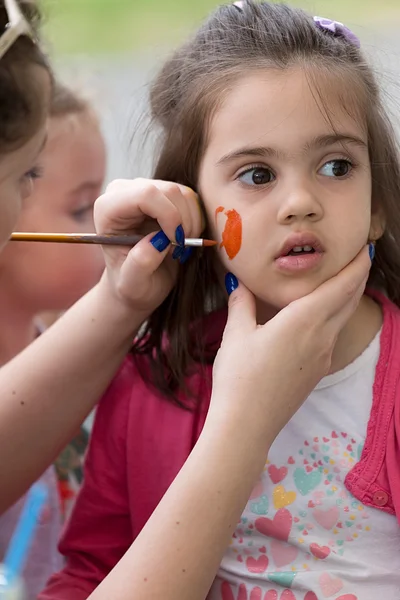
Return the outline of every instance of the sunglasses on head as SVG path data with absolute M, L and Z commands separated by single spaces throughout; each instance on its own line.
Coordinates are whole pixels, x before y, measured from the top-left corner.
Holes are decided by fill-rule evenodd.
M 4 7 L 6 11 L 8 22 L 3 33 L 0 36 L 0 60 L 20 36 L 26 36 L 30 38 L 34 44 L 37 42 L 32 29 L 22 12 L 17 0 L 4 0 Z

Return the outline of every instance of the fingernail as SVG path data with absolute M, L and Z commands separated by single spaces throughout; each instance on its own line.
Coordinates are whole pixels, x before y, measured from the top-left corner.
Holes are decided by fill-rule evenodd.
M 229 272 L 228 272 L 225 277 L 225 284 L 228 295 L 229 295 L 238 288 L 239 283 L 238 280 L 235 275 Z
M 169 246 L 170 242 L 169 238 L 167 237 L 165 233 L 161 230 L 151 238 L 150 242 L 153 246 L 156 249 L 160 252 L 162 252 Z
M 176 242 L 179 246 L 183 247 L 185 242 L 185 236 L 184 231 L 182 225 L 180 225 L 176 228 L 175 235 Z
M 180 264 L 182 265 L 188 261 L 191 256 L 193 252 L 193 247 L 188 247 L 184 249 L 179 260 Z
M 176 246 L 172 254 L 172 258 L 175 260 L 180 259 L 183 255 L 185 251 L 185 248 L 180 246 Z
M 371 262 L 372 262 L 375 256 L 375 245 L 373 243 L 369 243 L 369 254 Z

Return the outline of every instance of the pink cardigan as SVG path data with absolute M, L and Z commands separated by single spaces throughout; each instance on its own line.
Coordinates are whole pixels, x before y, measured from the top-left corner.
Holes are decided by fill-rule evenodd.
M 143 527 L 190 453 L 203 427 L 210 396 L 211 367 L 208 367 L 208 378 L 196 373 L 189 379 L 200 400 L 199 408 L 194 412 L 186 411 L 167 401 L 146 386 L 139 375 L 133 361 L 128 358 L 103 399 L 98 410 L 86 466 L 85 482 L 76 504 L 72 519 L 60 543 L 60 551 L 67 556 L 67 565 L 62 572 L 53 576 L 44 592 L 39 596 L 40 600 L 85 600 L 122 556 Z M 380 295 L 376 295 L 383 307 L 384 316 L 380 356 L 377 367 L 373 393 L 373 403 L 364 449 L 359 462 L 347 476 L 346 483 L 349 490 L 364 504 L 400 516 L 400 310 Z M 218 347 L 227 314 L 222 310 L 207 319 L 208 342 Z M 139 369 L 147 368 L 144 360 Z

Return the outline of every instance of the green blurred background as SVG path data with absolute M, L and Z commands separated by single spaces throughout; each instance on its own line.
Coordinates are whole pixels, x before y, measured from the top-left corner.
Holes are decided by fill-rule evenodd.
M 52 46 L 57 54 L 73 54 L 90 53 L 90 54 L 127 52 L 141 48 L 155 46 L 167 46 L 178 41 L 218 4 L 212 0 L 42 0 L 44 5 L 47 18 L 47 33 Z M 386 0 L 379 2 L 375 0 L 294 0 L 289 3 L 304 8 L 310 12 L 350 23 L 381 26 L 398 18 L 400 24 L 400 0 Z
M 148 103 L 148 85 L 172 47 L 184 39 L 219 2 L 214 0 L 39 0 L 45 10 L 45 36 L 58 73 L 64 81 L 80 91 L 88 91 L 99 113 L 109 150 L 107 181 L 117 177 L 150 176 L 152 172 L 153 146 L 146 143 L 142 123 L 146 123 Z M 312 13 L 343 21 L 360 36 L 363 48 L 376 64 L 378 76 L 384 80 L 385 89 L 393 100 L 393 116 L 400 115 L 400 38 L 398 33 L 400 22 L 400 0 L 291 0 L 286 0 Z

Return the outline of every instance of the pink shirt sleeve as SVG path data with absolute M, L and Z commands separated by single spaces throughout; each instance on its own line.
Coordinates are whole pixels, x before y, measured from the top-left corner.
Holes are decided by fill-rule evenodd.
M 38 596 L 39 600 L 85 600 L 117 563 L 132 543 L 133 536 L 129 511 L 126 471 L 126 435 L 132 386 L 132 378 L 127 372 L 127 367 L 125 363 L 103 398 L 98 408 L 85 466 L 84 482 L 69 522 L 58 547 L 67 560 L 65 568 L 51 577 L 44 591 Z

